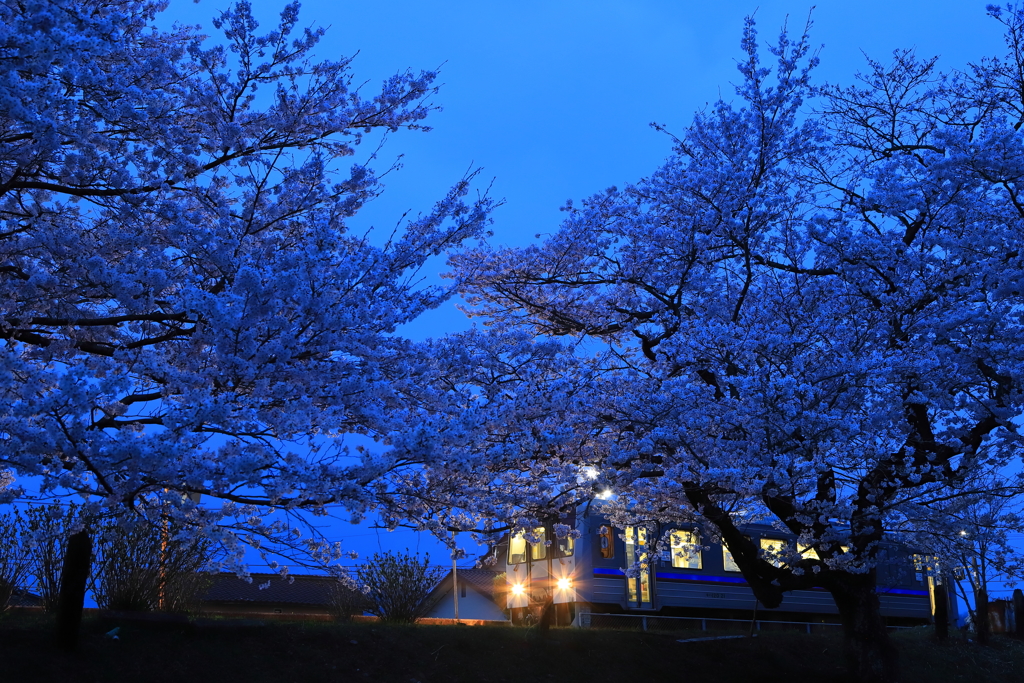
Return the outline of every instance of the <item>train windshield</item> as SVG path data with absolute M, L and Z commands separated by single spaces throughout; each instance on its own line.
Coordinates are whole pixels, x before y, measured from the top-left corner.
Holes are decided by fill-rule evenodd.
M 530 550 L 531 560 L 536 560 L 545 559 L 547 556 L 546 533 L 544 527 L 540 527 L 533 529 L 533 534 L 539 541 L 530 543 Z
M 508 564 L 519 564 L 526 561 L 526 541 L 523 533 L 519 532 L 510 538 L 508 552 Z

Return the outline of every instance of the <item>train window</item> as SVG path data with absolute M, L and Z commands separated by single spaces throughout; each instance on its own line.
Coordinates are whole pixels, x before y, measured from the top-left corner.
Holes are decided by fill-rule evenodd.
M 725 545 L 722 546 L 723 554 L 723 558 L 724 570 L 728 572 L 739 572 L 741 571 L 732 554 Z
M 568 535 L 563 538 L 556 538 L 557 554 L 558 557 L 572 557 L 574 550 L 574 540 Z
M 613 529 L 608 525 L 603 525 L 599 528 L 598 539 L 598 546 L 600 550 L 601 558 L 610 559 L 614 558 L 614 542 Z
M 820 560 L 820 558 L 817 552 L 813 547 L 806 545 L 802 544 L 798 544 L 797 548 L 802 557 L 809 559 Z
M 534 529 L 532 534 L 538 538 L 538 542 L 534 543 L 530 542 L 530 555 L 532 560 L 538 560 L 547 558 L 546 533 L 544 527 L 539 527 Z
M 820 558 L 816 550 L 810 546 L 802 544 L 798 544 L 797 547 L 799 553 L 805 558 L 819 560 Z M 845 545 L 840 546 L 841 551 L 845 553 L 849 551 L 849 547 Z
M 785 565 L 780 556 L 785 550 L 786 542 L 780 539 L 762 538 L 760 541 L 760 545 L 764 559 L 777 567 L 781 567 Z
M 741 571 L 732 554 L 723 542 L 722 550 L 723 548 L 723 563 L 725 571 L 734 572 L 739 572 Z M 752 539 L 748 536 L 743 536 L 749 543 Z
M 924 583 L 927 579 L 931 584 L 931 579 L 937 576 L 938 558 L 933 556 L 914 554 L 913 559 L 915 574 L 915 580 L 920 583 Z
M 508 564 L 519 564 L 526 561 L 526 541 L 523 532 L 519 532 L 510 538 L 508 552 Z
M 678 530 L 671 533 L 671 561 L 672 567 L 694 569 L 701 569 L 702 565 L 700 539 L 699 534 L 695 532 Z
M 647 528 L 627 526 L 624 531 L 625 543 L 625 554 L 629 566 L 636 564 L 640 565 L 639 577 L 627 579 L 627 586 L 629 601 L 633 603 L 644 604 L 649 604 L 651 600 L 650 576 L 647 550 L 646 546 L 647 534 Z

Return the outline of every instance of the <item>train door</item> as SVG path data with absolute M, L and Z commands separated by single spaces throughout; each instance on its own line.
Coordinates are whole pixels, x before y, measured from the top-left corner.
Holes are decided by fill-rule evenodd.
M 530 585 L 530 565 L 528 561 L 528 544 L 523 534 L 519 533 L 509 538 L 508 552 L 506 564 L 506 580 L 508 585 L 507 598 L 507 605 L 512 623 L 517 624 L 523 623 L 526 617 L 530 601 L 529 591 Z
M 507 603 L 513 624 L 531 623 L 540 616 L 535 613 L 538 605 L 543 604 L 551 582 L 550 554 L 546 543 L 547 533 L 543 527 L 538 527 L 529 533 L 531 540 L 522 532 L 515 534 L 509 539 L 508 554 L 506 565 L 506 581 L 508 585 L 508 594 Z
M 640 609 L 653 609 L 653 594 L 650 567 L 650 557 L 648 543 L 648 533 L 646 528 L 640 527 L 627 526 L 624 533 L 625 539 L 625 557 L 630 568 L 639 565 L 635 576 L 629 576 L 634 572 L 627 572 L 626 582 L 627 594 L 627 600 L 629 607 Z

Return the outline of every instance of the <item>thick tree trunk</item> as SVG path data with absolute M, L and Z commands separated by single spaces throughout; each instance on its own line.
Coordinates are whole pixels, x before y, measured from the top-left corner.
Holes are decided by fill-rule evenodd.
M 69 537 L 62 570 L 59 596 L 56 619 L 56 638 L 58 648 L 67 651 L 72 651 L 76 648 L 84 605 L 86 585 L 89 574 L 92 549 L 92 541 L 87 532 L 83 530 Z
M 988 602 L 987 589 L 981 588 L 975 592 L 975 625 L 977 641 L 981 644 L 987 644 L 989 640 L 989 632 L 990 634 L 988 611 Z
M 874 571 L 863 574 L 851 574 L 837 580 L 837 584 L 831 591 L 843 621 L 847 660 L 852 671 L 861 683 L 894 683 L 899 680 L 899 672 L 897 651 L 890 641 L 880 611 L 880 605 L 876 591 Z

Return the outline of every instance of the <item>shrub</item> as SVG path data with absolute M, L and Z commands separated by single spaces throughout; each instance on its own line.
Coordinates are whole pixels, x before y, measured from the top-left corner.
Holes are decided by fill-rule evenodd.
M 330 613 L 339 621 L 348 622 L 353 615 L 361 613 L 368 608 L 369 604 L 367 597 L 359 588 L 356 582 L 349 575 L 337 576 L 337 580 L 331 583 L 327 595 L 327 606 Z
M 35 589 L 41 597 L 44 610 L 48 612 L 56 612 L 60 591 L 61 577 L 67 541 L 76 526 L 80 525 L 80 508 L 74 504 L 66 506 L 56 503 L 48 505 L 28 507 L 26 511 L 27 539 L 30 562 L 30 573 L 35 579 Z
M 14 509 L 14 513 L 0 515 L 0 612 L 6 610 L 13 592 L 21 586 L 27 577 L 30 566 L 29 552 L 26 541 L 26 523 L 18 511 Z
M 424 599 L 444 574 L 443 569 L 429 567 L 429 553 L 421 563 L 418 557 L 407 552 L 402 555 L 390 551 L 373 555 L 371 559 L 357 570 L 358 579 L 368 600 L 367 610 L 385 622 L 400 623 L 412 623 L 420 614 Z
M 203 571 L 211 562 L 213 544 L 209 539 L 198 537 L 184 538 L 174 528 L 164 528 L 144 521 L 130 520 L 116 520 L 106 524 L 99 533 L 98 558 L 92 588 L 97 604 L 103 608 L 122 611 L 149 611 L 160 609 L 167 611 L 197 613 L 202 593 L 211 579 Z

